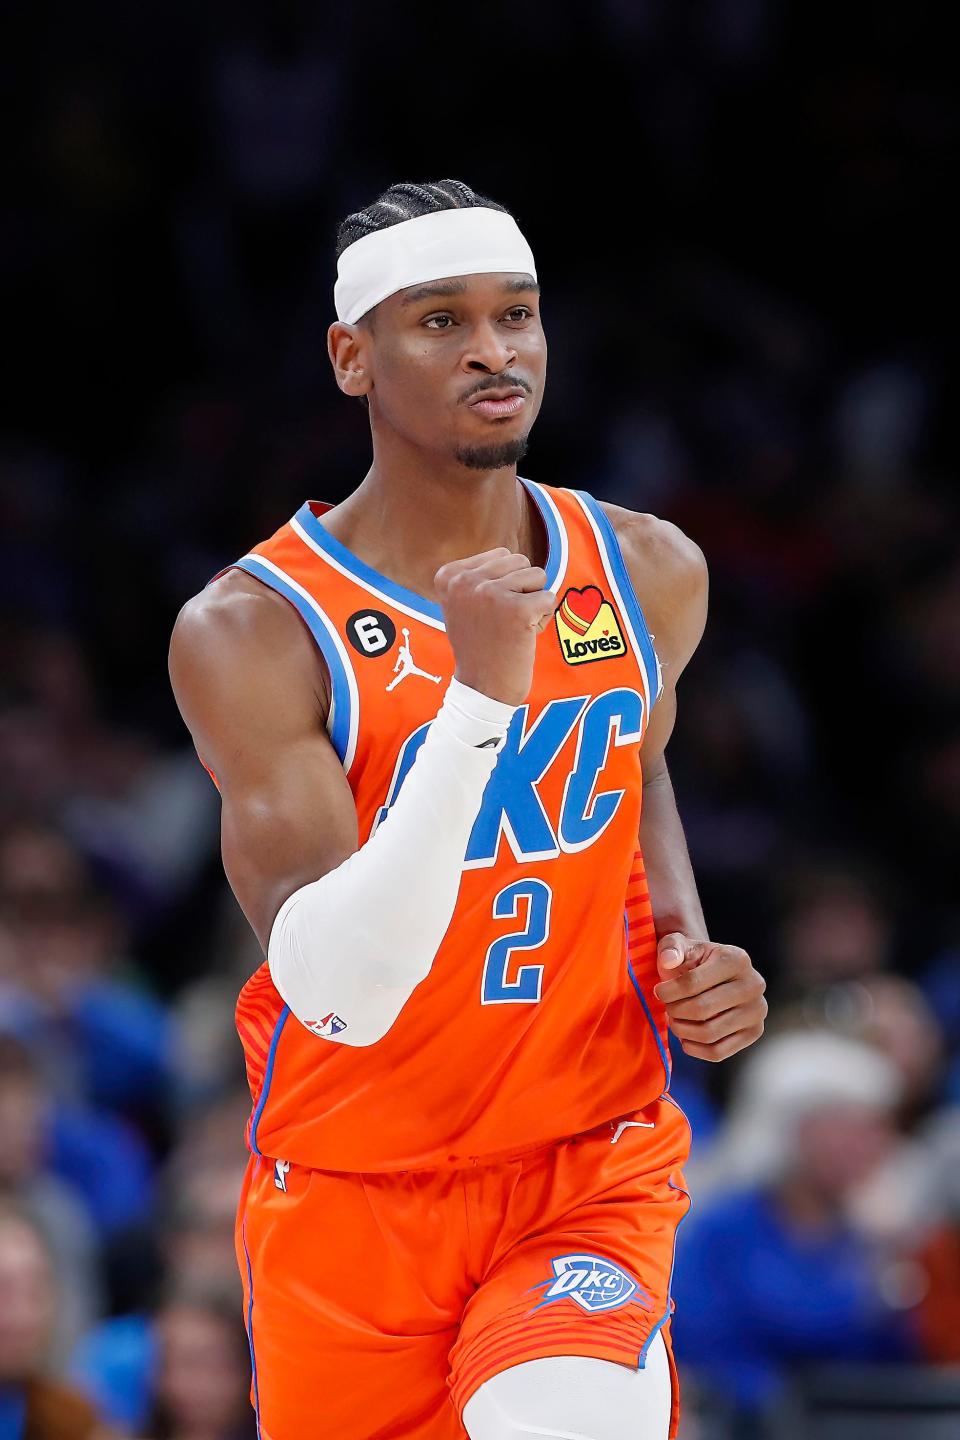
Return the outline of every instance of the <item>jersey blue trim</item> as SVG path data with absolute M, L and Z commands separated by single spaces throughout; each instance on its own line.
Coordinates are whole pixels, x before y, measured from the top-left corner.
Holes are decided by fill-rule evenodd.
M 534 501 L 545 527 L 547 533 L 548 547 L 547 559 L 544 567 L 546 575 L 546 589 L 553 589 L 559 572 L 563 547 L 563 543 L 559 524 L 553 509 L 540 491 L 538 486 L 522 477 L 518 477 L 529 495 Z
M 668 1281 L 667 1300 L 666 1311 L 651 1331 L 638 1356 L 638 1368 L 645 1368 L 646 1360 L 651 1344 L 666 1322 L 670 1317 L 672 1309 L 672 1286 L 675 1266 L 677 1239 L 680 1228 L 692 1209 L 692 1199 L 688 1191 L 681 1186 L 675 1184 L 672 1180 L 667 1180 L 668 1187 L 687 1196 L 688 1202 L 688 1208 L 680 1218 L 675 1228 L 670 1273 Z
M 628 572 L 616 532 L 608 517 L 594 497 L 583 491 L 577 491 L 578 495 L 587 507 L 601 534 L 615 579 L 620 590 L 639 644 L 651 686 L 650 706 L 652 711 L 662 687 L 656 654 L 645 619 Z
M 342 764 L 347 754 L 349 743 L 351 715 L 351 697 L 345 666 L 331 635 L 314 610 L 295 589 L 283 580 L 254 556 L 247 556 L 234 563 L 240 568 L 280 594 L 294 606 L 307 626 L 321 651 L 330 673 L 333 690 L 333 724 L 330 731 L 330 739 Z
M 439 605 L 395 582 L 359 558 L 324 526 L 306 502 L 297 512 L 295 518 L 314 542 L 337 563 L 365 585 L 398 602 L 409 609 L 442 623 L 444 619 L 443 612 Z M 551 509 L 532 483 L 518 477 L 537 507 L 546 528 L 548 540 L 548 554 L 545 569 L 547 576 L 547 588 L 551 587 L 558 572 L 562 547 L 559 525 Z
M 329 531 L 314 514 L 308 501 L 297 512 L 295 518 L 315 543 L 334 560 L 358 580 L 411 610 L 443 623 L 443 613 L 440 606 L 390 579 L 359 558 Z
M 669 1091 L 672 1075 L 672 1067 L 669 1053 L 665 1048 L 646 999 L 634 971 L 628 955 L 627 960 L 627 967 L 629 976 L 643 1009 L 648 1022 L 653 1033 L 664 1069 L 665 1079 L 665 1094 Z M 626 911 L 624 911 L 624 929 L 627 946 L 629 946 L 629 924 Z
M 252 1322 L 253 1318 L 253 1288 L 252 1267 L 246 1241 L 244 1220 L 241 1229 L 243 1246 L 247 1272 L 248 1284 L 248 1299 L 246 1324 L 252 1371 L 252 1382 L 257 1434 L 258 1440 L 261 1440 L 261 1430 L 260 1407 L 257 1366 L 253 1336 Z
M 257 1142 L 257 1128 L 268 1097 L 279 1039 L 291 1010 L 285 1004 L 278 1017 L 272 1037 L 260 1096 L 251 1121 L 250 1136 L 251 1149 L 257 1156 L 263 1158 Z

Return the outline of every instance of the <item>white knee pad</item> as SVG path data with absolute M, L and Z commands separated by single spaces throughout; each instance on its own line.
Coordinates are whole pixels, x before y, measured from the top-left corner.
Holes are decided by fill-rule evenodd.
M 490 1378 L 470 1397 L 463 1411 L 463 1423 L 471 1440 L 628 1440 L 668 1440 L 672 1397 L 669 1363 L 662 1335 L 658 1332 L 650 1346 L 644 1369 L 635 1369 L 606 1360 L 574 1356 L 549 1357 L 521 1363 Z

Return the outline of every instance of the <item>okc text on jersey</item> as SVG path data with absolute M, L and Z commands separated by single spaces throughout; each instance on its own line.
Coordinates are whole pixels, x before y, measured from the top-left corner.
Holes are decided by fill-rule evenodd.
M 529 705 L 522 705 L 515 713 L 469 840 L 464 869 L 492 867 L 503 836 L 517 860 L 544 860 L 587 849 L 600 837 L 612 820 L 626 792 L 621 788 L 605 792 L 597 788 L 611 748 L 637 743 L 643 735 L 644 701 L 636 690 L 620 687 L 594 696 L 574 696 L 549 701 L 530 724 Z M 575 760 L 567 776 L 559 815 L 548 816 L 537 789 L 572 735 L 576 735 Z M 389 793 L 376 815 L 371 835 L 387 816 L 430 726 L 426 722 L 409 736 L 401 748 Z

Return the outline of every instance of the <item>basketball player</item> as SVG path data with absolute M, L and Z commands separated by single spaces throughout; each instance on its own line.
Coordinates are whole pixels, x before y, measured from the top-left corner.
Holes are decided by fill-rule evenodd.
M 763 982 L 743 950 L 708 939 L 663 753 L 675 719 L 675 687 L 704 630 L 707 580 L 702 553 L 672 525 L 516 476 L 544 392 L 546 350 L 533 255 L 513 217 L 460 182 L 396 186 L 342 225 L 329 354 L 340 390 L 367 403 L 375 458 L 365 479 L 342 505 L 312 501 L 186 605 L 173 632 L 170 673 L 183 716 L 221 791 L 225 873 L 268 958 L 240 993 L 237 1014 L 253 1099 L 247 1173 L 236 1224 L 259 1432 L 266 1439 L 518 1440 L 520 1436 L 663 1440 L 677 1430 L 677 1394 L 669 1337 L 674 1236 L 689 1203 L 681 1178 L 690 1132 L 669 1095 L 668 1023 L 689 1054 L 718 1061 L 754 1041 L 764 1028 Z

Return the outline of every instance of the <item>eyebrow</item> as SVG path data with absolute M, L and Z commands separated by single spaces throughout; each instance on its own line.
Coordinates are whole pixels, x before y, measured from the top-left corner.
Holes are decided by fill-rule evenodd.
M 403 295 L 402 304 L 406 306 L 417 304 L 429 298 L 448 298 L 466 293 L 467 285 L 463 279 L 454 279 L 434 282 L 414 289 Z M 540 293 L 540 285 L 530 276 L 520 276 L 504 280 L 503 287 L 506 292 L 511 294 L 531 291 Z

